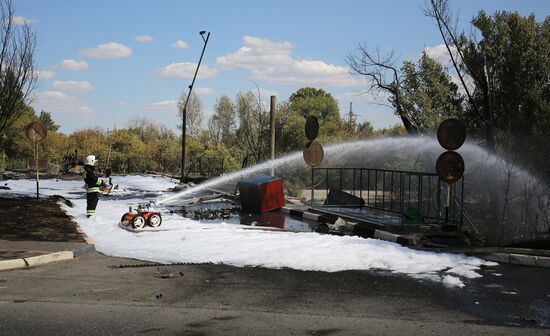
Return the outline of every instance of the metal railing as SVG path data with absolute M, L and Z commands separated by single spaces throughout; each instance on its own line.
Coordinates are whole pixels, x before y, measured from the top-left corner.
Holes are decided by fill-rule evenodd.
M 360 168 L 312 168 L 311 180 L 312 184 L 311 195 L 311 207 L 357 207 L 380 210 L 400 215 L 402 220 L 408 215 L 415 213 L 421 217 L 421 222 L 439 224 L 447 223 L 462 224 L 463 220 L 464 185 L 464 176 L 459 182 L 449 185 L 440 181 L 436 173 L 425 173 L 406 171 Z M 331 190 L 340 191 L 353 196 L 354 201 L 348 203 L 345 197 L 328 197 Z

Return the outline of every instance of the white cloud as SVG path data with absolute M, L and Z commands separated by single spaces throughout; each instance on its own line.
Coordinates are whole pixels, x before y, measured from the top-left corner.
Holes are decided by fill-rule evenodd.
M 149 42 L 153 42 L 154 40 L 154 38 L 152 36 L 148 35 L 140 35 L 135 37 L 135 41 L 145 43 Z
M 177 113 L 177 100 L 161 100 L 163 101 L 159 101 L 147 104 L 140 107 L 140 110 L 151 112 L 173 113 Z
M 88 91 L 92 89 L 93 88 L 91 84 L 87 81 L 54 81 L 51 86 L 51 88 L 58 91 L 69 92 L 79 92 Z
M 70 59 L 64 59 L 60 64 L 61 67 L 68 70 L 78 71 L 88 69 L 88 65 L 86 61 L 83 60 L 79 61 L 74 60 Z
M 451 59 L 448 52 L 446 47 L 445 44 L 441 44 L 434 47 L 427 47 L 423 50 L 430 58 L 434 59 L 444 66 L 446 66 L 450 64 L 451 63 Z M 456 51 L 457 52 L 455 47 L 451 47 L 452 52 L 453 50 L 453 55 L 456 55 Z
M 281 85 L 330 85 L 338 87 L 348 87 L 360 84 L 361 82 L 351 76 L 348 67 L 329 64 L 321 60 L 299 59 L 292 57 L 293 45 L 287 41 L 278 42 L 267 39 L 262 39 L 246 35 L 243 39 L 244 46 L 237 51 L 233 53 L 223 56 L 217 58 L 217 63 L 221 66 L 227 68 L 240 68 L 249 70 L 251 79 L 263 81 Z
M 214 91 L 213 89 L 208 87 L 203 87 L 205 88 L 194 88 L 194 92 L 199 95 L 212 95 Z
M 192 79 L 197 68 L 197 64 L 188 62 L 182 62 L 180 63 L 173 63 L 166 66 L 159 71 L 159 75 L 162 77 L 172 79 Z M 218 73 L 217 69 L 209 67 L 206 65 L 201 65 L 197 75 L 197 79 L 203 79 L 214 76 Z
M 40 70 L 36 71 L 36 78 L 45 80 L 50 79 L 54 77 L 54 72 L 49 70 Z
M 127 106 L 129 104 L 125 101 L 120 101 L 116 103 L 118 104 L 116 105 L 123 107 Z
M 182 40 L 178 40 L 172 44 L 171 47 L 174 48 L 179 49 L 183 49 L 188 48 L 188 44 L 184 41 Z
M 67 115 L 84 116 L 93 114 L 94 110 L 80 101 L 77 97 L 68 95 L 59 91 L 45 91 L 37 94 L 34 104 L 35 110 L 44 110 L 49 112 Z
M 111 42 L 112 43 L 102 44 L 94 48 L 89 48 L 81 50 L 80 53 L 85 56 L 93 58 L 108 59 L 124 58 L 129 57 L 132 53 L 131 48 L 122 44 Z
M 35 19 L 30 19 L 25 17 L 19 16 L 13 16 L 12 20 L 13 24 L 18 25 L 24 25 L 26 24 L 28 25 L 39 22 Z

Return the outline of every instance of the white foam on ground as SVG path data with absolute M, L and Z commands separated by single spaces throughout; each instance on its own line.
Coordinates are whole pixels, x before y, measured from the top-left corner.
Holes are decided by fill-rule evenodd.
M 121 216 L 128 208 L 146 200 L 136 198 L 123 200 L 101 196 L 97 209 L 97 216 L 88 220 L 85 215 L 86 202 L 84 198 L 75 199 L 76 192 L 84 194 L 83 181 L 43 180 L 41 193 L 50 195 L 57 194 L 72 199 L 75 208 L 64 207 L 93 241 L 98 251 L 108 255 L 164 263 L 197 263 L 208 262 L 239 266 L 256 266 L 330 272 L 349 270 L 382 270 L 408 275 L 416 278 L 437 281 L 449 286 L 464 287 L 463 278 L 475 278 L 481 276 L 476 270 L 483 266 L 493 266 L 497 264 L 477 258 L 460 255 L 413 250 L 391 242 L 348 236 L 338 236 L 314 233 L 299 233 L 255 230 L 246 230 L 244 226 L 224 223 L 201 222 L 166 213 L 162 213 L 163 219 L 162 228 L 168 231 L 134 233 L 121 229 L 118 225 Z M 121 188 L 148 191 L 163 191 L 175 185 L 176 181 L 165 178 L 142 176 L 117 176 L 114 180 Z M 31 180 L 11 180 L 6 182 L 12 190 L 0 190 L 4 197 L 10 193 L 23 193 L 32 195 L 35 191 L 35 182 Z M 160 199 L 169 193 L 160 193 Z

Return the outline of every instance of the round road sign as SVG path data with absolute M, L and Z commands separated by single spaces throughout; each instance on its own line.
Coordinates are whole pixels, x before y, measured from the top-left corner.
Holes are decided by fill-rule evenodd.
M 436 171 L 438 175 L 441 180 L 447 183 L 453 183 L 457 181 L 463 176 L 465 167 L 464 161 L 460 154 L 453 151 L 447 151 L 440 155 L 436 163 Z
M 322 161 L 324 157 L 324 153 L 322 145 L 318 142 L 318 141 L 314 140 L 307 143 L 305 148 L 303 152 L 303 157 L 306 163 L 312 167 L 319 165 Z
M 438 141 L 442 147 L 448 150 L 455 150 L 461 147 L 465 141 L 466 135 L 466 131 L 464 126 L 462 122 L 455 118 L 447 119 L 440 124 L 437 131 L 437 137 Z
M 319 131 L 319 125 L 317 117 L 310 115 L 306 118 L 305 130 L 306 136 L 311 142 L 317 138 Z
M 47 130 L 44 124 L 40 122 L 34 121 L 30 123 L 25 127 L 25 134 L 28 139 L 36 143 L 41 141 L 45 139 L 47 135 Z

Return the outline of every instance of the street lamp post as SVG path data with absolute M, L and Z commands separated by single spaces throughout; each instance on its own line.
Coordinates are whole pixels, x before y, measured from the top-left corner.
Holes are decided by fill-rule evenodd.
M 210 32 L 200 31 L 199 33 L 202 38 L 204 43 L 203 47 L 197 67 L 193 77 L 191 85 L 189 85 L 189 91 L 183 108 L 182 115 L 182 146 L 181 169 L 181 175 L 180 182 L 184 184 L 185 174 L 185 169 L 186 153 L 185 149 L 186 141 L 186 118 L 187 106 L 191 96 L 192 91 L 196 78 L 203 56 L 210 36 Z M 206 39 L 204 36 L 205 32 L 207 34 Z

